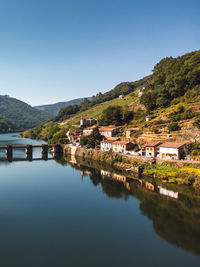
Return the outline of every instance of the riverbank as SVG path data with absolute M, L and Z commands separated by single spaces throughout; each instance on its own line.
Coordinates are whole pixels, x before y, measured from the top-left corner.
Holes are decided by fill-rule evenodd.
M 191 185 L 195 187 L 200 187 L 200 163 L 190 163 L 187 161 L 167 161 L 159 160 L 155 161 L 154 159 L 143 157 L 137 157 L 110 152 L 107 152 L 98 150 L 81 148 L 73 146 L 68 145 L 64 145 L 63 150 L 64 154 L 69 154 L 86 159 L 88 159 L 102 162 L 124 169 L 129 169 L 133 172 L 137 172 L 140 176 L 142 174 L 161 180 L 165 183 L 170 183 L 187 185 Z

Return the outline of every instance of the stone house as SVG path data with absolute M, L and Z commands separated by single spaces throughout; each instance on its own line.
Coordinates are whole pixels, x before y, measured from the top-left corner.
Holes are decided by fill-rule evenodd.
M 84 118 L 82 117 L 80 121 L 80 126 L 84 126 L 82 127 L 87 126 L 91 126 L 97 124 L 97 120 L 89 117 Z

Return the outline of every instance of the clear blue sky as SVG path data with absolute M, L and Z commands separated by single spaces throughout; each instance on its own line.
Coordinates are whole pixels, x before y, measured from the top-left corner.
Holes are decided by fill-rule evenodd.
M 89 0 L 0 0 L 0 94 L 8 94 L 32 105 L 52 103 L 69 100 L 75 98 L 94 95 L 100 91 L 104 92 L 111 89 L 120 82 L 137 80 L 151 73 L 154 65 L 162 58 L 168 56 L 177 56 L 191 51 L 200 49 L 200 0 L 182 0 Z

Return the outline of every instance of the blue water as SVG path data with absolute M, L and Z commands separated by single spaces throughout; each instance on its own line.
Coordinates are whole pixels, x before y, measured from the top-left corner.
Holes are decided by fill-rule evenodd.
M 39 266 L 44 267 L 59 266 L 200 266 L 200 211 L 199 200 L 182 193 L 178 199 L 171 199 L 153 192 L 149 192 L 136 181 L 132 182 L 128 190 L 123 183 L 101 176 L 101 165 L 97 169 L 91 161 L 89 167 L 78 162 L 73 166 L 67 158 L 58 160 L 40 161 L 26 161 L 0 162 L 0 258 L 1 266 Z M 15 144 L 40 143 L 36 141 L 17 138 L 10 134 L 0 135 L 0 144 L 5 143 Z M 18 151 L 16 155 L 22 159 L 25 151 Z M 35 158 L 40 156 L 40 151 L 36 152 Z M 113 172 L 116 170 L 107 170 Z

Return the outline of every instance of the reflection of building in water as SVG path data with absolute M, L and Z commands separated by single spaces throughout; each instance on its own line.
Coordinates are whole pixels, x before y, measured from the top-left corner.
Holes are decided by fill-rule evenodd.
M 112 176 L 111 172 L 103 170 L 101 170 L 101 175 L 104 176 L 111 177 Z
M 125 187 L 128 191 L 129 190 L 131 189 L 130 184 L 131 183 L 127 182 L 125 183 Z
M 171 190 L 166 190 L 168 189 L 163 188 L 160 186 L 158 186 L 159 190 L 159 193 L 163 195 L 178 199 L 178 192 L 175 192 Z
M 90 176 L 91 174 L 91 172 L 89 171 L 85 171 L 81 170 L 81 173 L 80 171 L 82 178 L 85 176 Z
M 115 180 L 125 183 L 126 181 L 126 176 L 121 175 L 119 174 L 113 173 L 112 178 Z
M 104 176 L 112 178 L 114 180 L 115 180 L 125 183 L 126 181 L 126 176 L 124 176 L 119 174 L 108 172 L 110 171 L 101 170 L 101 175 Z
M 74 155 L 71 155 L 70 163 L 77 165 L 77 161 Z
M 146 189 L 153 191 L 155 190 L 155 186 L 152 184 L 148 182 L 145 182 L 145 185 Z

